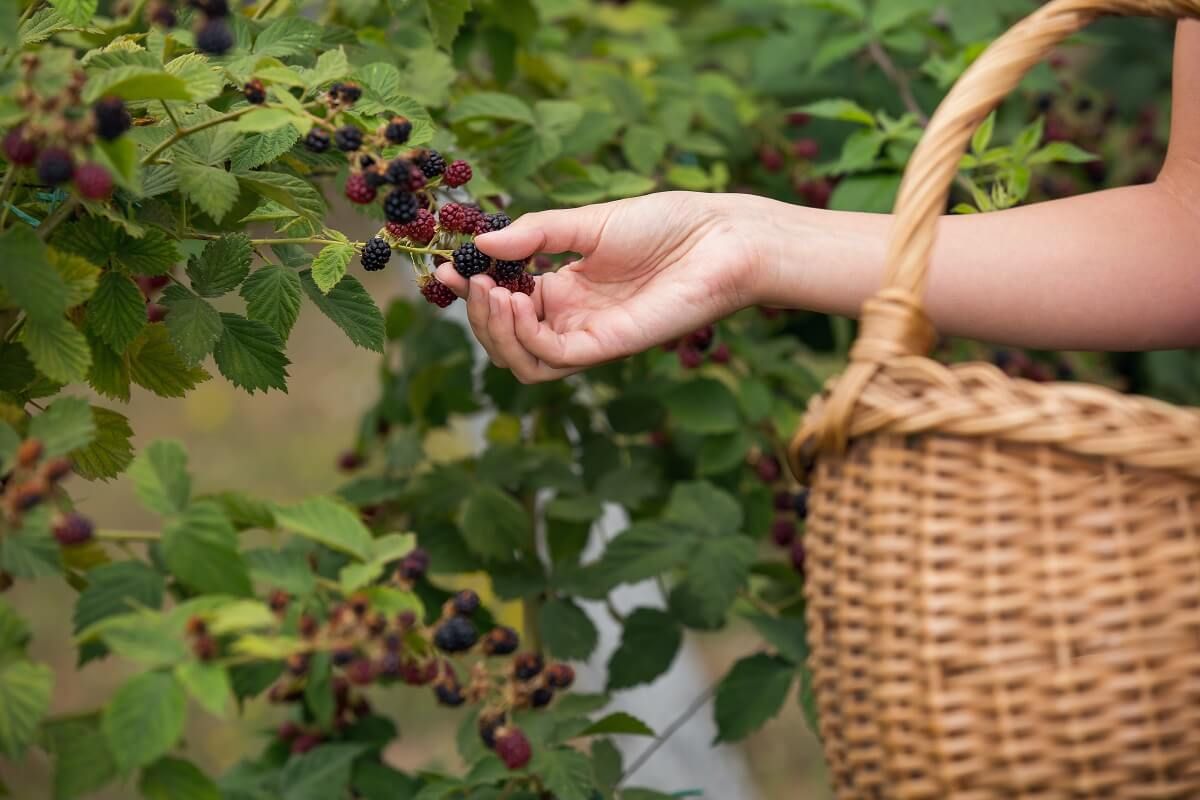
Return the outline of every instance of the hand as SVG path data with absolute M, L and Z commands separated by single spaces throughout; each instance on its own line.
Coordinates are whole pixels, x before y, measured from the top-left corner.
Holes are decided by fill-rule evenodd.
M 757 263 L 755 197 L 670 192 L 568 210 L 555 210 L 524 215 L 506 229 L 476 237 L 478 248 L 497 259 L 518 260 L 539 253 L 578 252 L 583 258 L 537 279 L 534 295 L 512 294 L 485 275 L 464 280 L 449 263 L 439 266 L 437 278 L 466 300 L 471 328 L 496 365 L 510 369 L 524 383 L 553 380 L 601 363 L 634 354 L 695 330 L 756 301 L 748 283 Z

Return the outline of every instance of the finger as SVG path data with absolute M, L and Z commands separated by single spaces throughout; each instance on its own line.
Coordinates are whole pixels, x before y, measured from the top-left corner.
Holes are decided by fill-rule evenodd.
M 557 379 L 573 373 L 574 370 L 555 369 L 543 363 L 521 345 L 516 336 L 515 329 L 514 298 L 525 295 L 515 294 L 499 286 L 491 291 L 491 315 L 489 321 L 489 331 L 498 356 L 502 358 L 519 381 L 526 384 Z
M 451 262 L 445 262 L 437 267 L 434 274 L 436 279 L 448 287 L 460 298 L 467 297 L 469 285 L 467 279 L 460 275 Z
M 540 252 L 550 253 L 577 252 L 586 256 L 596 249 L 610 211 L 608 204 L 599 204 L 574 209 L 552 210 L 523 215 L 507 228 L 477 236 L 475 242 L 482 251 L 495 258 L 510 260 L 524 259 Z
M 477 275 L 470 279 L 467 300 L 467 310 L 468 320 L 474 334 L 494 364 L 502 367 L 507 366 L 497 359 L 488 329 L 488 322 L 490 315 L 490 303 L 488 297 L 490 291 L 495 285 L 492 279 L 484 275 Z
M 599 343 L 592 334 L 584 331 L 573 331 L 563 334 L 558 333 L 539 320 L 533 298 L 518 294 L 513 297 L 512 302 L 515 318 L 515 332 L 518 342 L 529 352 L 550 368 L 575 371 L 600 363 L 606 359 Z

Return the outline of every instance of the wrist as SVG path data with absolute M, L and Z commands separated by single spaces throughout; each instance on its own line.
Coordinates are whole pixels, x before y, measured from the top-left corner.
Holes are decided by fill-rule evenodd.
M 742 278 L 751 305 L 775 307 L 801 307 L 805 275 L 799 264 L 813 264 L 810 251 L 821 231 L 815 216 L 822 213 L 814 209 L 756 196 L 746 196 L 746 202 L 739 210 L 740 217 L 749 227 L 747 234 L 753 247 L 753 253 L 747 273 Z

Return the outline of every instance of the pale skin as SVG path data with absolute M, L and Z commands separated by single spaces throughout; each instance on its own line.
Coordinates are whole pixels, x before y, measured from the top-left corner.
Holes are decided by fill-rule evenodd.
M 497 259 L 521 259 L 537 253 L 576 252 L 583 258 L 538 280 L 534 295 L 513 294 L 484 275 L 466 281 L 447 263 L 438 268 L 437 277 L 466 299 L 471 328 L 493 362 L 526 383 L 552 380 L 651 348 L 752 305 L 799 308 L 851 316 L 881 286 L 890 216 L 816 210 L 747 195 L 666 192 L 623 201 L 523 215 L 508 229 L 476 237 L 479 248 Z M 1171 140 L 1164 165 L 1155 183 L 1106 191 L 994 213 L 944 218 L 939 226 L 926 307 L 939 332 L 1012 345 L 1052 349 L 1135 350 L 1200 346 L 1200 22 L 1182 22 L 1177 31 Z

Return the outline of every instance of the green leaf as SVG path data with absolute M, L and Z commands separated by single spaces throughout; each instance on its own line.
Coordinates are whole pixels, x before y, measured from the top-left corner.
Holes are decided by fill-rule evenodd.
M 258 108 L 239 118 L 233 128 L 240 133 L 253 134 L 261 134 L 289 127 L 294 123 L 298 122 L 297 117 L 290 111 L 278 108 Z
M 47 252 L 48 262 L 59 275 L 67 288 L 67 307 L 73 308 L 85 302 L 94 294 L 101 273 L 99 268 L 81 256 L 49 248 Z
M 327 294 L 323 293 L 314 280 L 311 271 L 306 270 L 300 273 L 301 284 L 309 298 L 320 311 L 346 333 L 351 342 L 366 349 L 382 353 L 385 339 L 385 325 L 383 315 L 370 295 L 358 280 L 352 276 L 345 276 Z
M 55 401 L 43 412 L 32 419 L 29 429 L 29 436 L 41 440 L 45 457 L 52 457 L 64 455 L 75 449 L 87 446 L 95 436 L 96 430 L 93 415 L 89 404 L 81 398 L 62 397 Z
M 85 336 L 72 324 L 64 318 L 38 319 L 29 317 L 25 326 L 23 343 L 33 363 L 47 378 L 62 384 L 86 380 L 91 362 L 91 353 Z
M 318 220 L 325 214 L 326 206 L 317 190 L 308 182 L 295 176 L 281 173 L 258 171 L 250 171 L 237 173 L 237 180 L 252 192 L 259 194 L 309 219 Z
M 164 66 L 167 73 L 178 78 L 184 82 L 191 99 L 196 102 L 204 102 L 212 99 L 219 95 L 224 85 L 222 73 L 219 67 L 211 63 L 207 57 L 199 53 L 187 53 L 173 59 Z
M 465 18 L 472 5 L 471 0 L 425 0 L 425 7 L 430 26 L 434 39 L 438 45 L 444 49 L 450 49 Z
M 648 125 L 636 124 L 627 129 L 621 141 L 622 152 L 631 167 L 641 173 L 653 173 L 665 154 L 667 143 L 665 136 L 656 128 Z
M 136 768 L 152 763 L 172 749 L 183 732 L 186 710 L 186 696 L 183 689 L 168 672 L 147 672 L 132 678 L 116 691 L 103 713 L 102 729 L 120 772 L 127 773 Z
M 267 391 L 272 388 L 286 392 L 287 366 L 291 363 L 283 353 L 283 341 L 267 324 L 229 313 L 220 313 L 224 331 L 213 352 L 214 359 L 221 374 L 237 386 L 251 393 L 258 390 Z
M 752 614 L 745 617 L 764 639 L 778 651 L 779 655 L 798 665 L 803 663 L 808 659 L 807 628 L 804 619 L 799 617 L 782 616 L 776 617 L 759 614 Z
M 686 622 L 707 629 L 714 629 L 721 626 L 730 607 L 748 580 L 750 567 L 756 555 L 755 543 L 747 537 L 735 534 L 705 539 L 698 544 L 687 564 L 686 579 L 676 589 L 681 593 L 675 602 L 683 601 L 686 607 L 686 615 L 679 613 Z
M 11 471 L 16 453 L 21 441 L 21 437 L 11 425 L 4 421 L 0 420 L 0 470 L 0 474 L 6 474 Z
M 183 511 L 189 503 L 191 488 L 191 481 L 187 471 L 187 454 L 179 442 L 171 440 L 159 440 L 152 443 L 136 457 L 128 472 L 140 501 L 149 509 L 163 515 L 173 514 Z
M 972 136 L 970 144 L 971 150 L 976 156 L 982 156 L 987 150 L 992 138 L 995 126 L 996 118 L 996 112 L 991 112 L 981 125 L 977 128 Z
M 627 688 L 652 681 L 667 671 L 673 662 L 682 643 L 682 629 L 673 617 L 660 610 L 648 608 L 638 608 L 626 618 L 621 643 L 608 662 L 608 689 L 613 690 Z
M 583 573 L 586 577 L 585 586 L 591 588 L 593 580 L 601 596 L 619 584 L 634 583 L 651 578 L 685 563 L 689 556 L 694 540 L 689 531 L 655 521 L 638 521 L 616 536 L 608 545 L 600 561 L 586 568 Z M 587 596 L 594 596 L 594 592 L 587 592 Z
M 542 606 L 539 617 L 540 628 L 544 642 L 550 654 L 557 658 L 567 660 L 585 660 L 591 655 L 597 645 L 598 633 L 590 618 L 579 606 L 569 599 L 555 598 L 548 601 Z
M 298 55 L 308 50 L 314 49 L 320 43 L 323 32 L 321 26 L 302 17 L 285 16 L 277 18 L 266 27 L 255 40 L 253 51 L 255 55 L 281 57 Z
M 51 0 L 51 5 L 69 22 L 76 27 L 85 27 L 90 22 L 98 7 L 98 0 Z
M 112 96 L 131 101 L 152 99 L 190 101 L 192 97 L 187 84 L 182 78 L 170 75 L 161 69 L 138 65 L 125 65 L 92 73 L 84 91 L 84 100 L 90 104 L 103 97 Z
M 69 22 L 55 9 L 50 7 L 40 9 L 21 25 L 19 30 L 20 40 L 23 45 L 41 42 L 46 40 L 53 34 L 70 26 Z
M 569 747 L 549 748 L 537 748 L 529 765 L 530 772 L 540 777 L 541 781 L 557 800 L 589 800 L 592 796 L 592 773 L 591 764 L 586 755 Z
M 311 539 L 335 550 L 350 555 L 363 562 L 371 558 L 372 536 L 357 514 L 349 508 L 328 497 L 315 497 L 290 506 L 276 507 L 275 514 L 277 523 L 280 527 Z
M 274 161 L 292 149 L 301 136 L 294 126 L 288 125 L 258 135 L 242 137 L 232 155 L 231 161 L 234 172 L 240 174 Z
M 336 286 L 346 273 L 346 268 L 355 254 L 355 250 L 350 244 L 338 242 L 324 247 L 314 259 L 311 271 L 312 278 L 322 293 L 327 294 Z
M 678 484 L 673 488 L 664 515 L 664 520 L 675 522 L 692 530 L 716 536 L 734 533 L 740 530 L 743 522 L 742 508 L 734 497 L 710 483 L 701 481 Z
M 284 766 L 279 778 L 280 794 L 284 800 L 327 800 L 345 795 L 350 784 L 352 763 L 366 748 L 362 744 L 331 744 L 319 747 L 305 754 L 292 757 Z
M 839 182 L 830 198 L 830 208 L 836 210 L 849 210 L 876 213 L 885 213 L 892 210 L 900 184 L 901 176 L 896 174 L 882 174 L 878 175 L 860 175 L 850 176 Z
M 24 515 L 22 527 L 17 531 L 9 530 L 0 540 L 0 568 L 16 577 L 33 578 L 59 576 L 62 571 L 60 548 L 50 532 L 49 512 L 43 507 Z
M 757 730 L 780 711 L 796 675 L 795 665 L 785 659 L 764 654 L 757 654 L 738 661 L 717 687 L 715 701 L 715 718 L 718 732 L 714 742 L 737 742 Z
M 315 66 L 310 70 L 305 70 L 303 74 L 308 86 L 315 89 L 328 83 L 348 76 L 351 71 L 349 61 L 343 48 L 326 50 L 318 56 Z
M 133 612 L 139 608 L 156 609 L 161 607 L 165 589 L 164 579 L 157 571 L 139 561 L 123 561 L 99 566 L 87 574 L 88 584 L 75 603 L 73 619 L 73 630 L 77 635 L 96 624 L 111 617 Z M 81 652 L 81 664 L 103 653 L 94 647 Z
M 873 127 L 875 123 L 874 115 L 853 101 L 841 98 L 822 100 L 790 110 L 806 113 L 818 118 L 853 122 Z
M 40 722 L 49 709 L 55 674 L 49 667 L 26 660 L 12 660 L 0 665 L 0 753 L 12 759 L 20 758 L 29 744 L 34 742 Z
M 579 735 L 581 736 L 614 735 L 633 735 L 655 737 L 655 732 L 646 723 L 630 714 L 618 711 L 609 714 L 601 719 L 594 722 Z
M 128 402 L 131 396 L 131 384 L 128 359 L 115 353 L 105 344 L 94 337 L 89 337 L 88 340 L 92 353 L 93 362 L 88 375 L 88 382 L 99 394 L 112 399 Z
M 200 501 L 192 504 L 177 518 L 169 523 L 163 531 L 162 547 L 164 562 L 182 584 L 199 593 L 251 596 L 253 592 L 248 569 L 237 548 L 237 533 L 216 502 Z
M 211 352 L 224 331 L 220 313 L 208 302 L 181 285 L 175 284 L 166 287 L 159 300 L 170 311 L 164 321 L 170 338 L 180 356 L 194 364 L 200 361 Z
M 463 97 L 453 104 L 447 116 L 448 121 L 455 124 L 474 119 L 493 119 L 505 121 L 517 122 L 532 126 L 537 123 L 533 112 L 525 102 L 515 96 L 497 92 L 478 92 Z
M 188 260 L 187 273 L 195 292 L 204 297 L 218 297 L 237 288 L 249 273 L 253 252 L 249 237 L 243 233 L 233 233 L 208 243 L 198 257 L 194 256 Z
M 38 238 L 32 228 L 20 223 L 0 234 L 0 252 L 4 252 L 4 258 L 0 260 L 0 288 L 21 308 L 25 311 L 29 319 L 49 323 L 60 322 L 62 314 L 68 309 L 68 288 L 59 273 L 50 266 L 46 247 Z
M 164 325 L 147 325 L 129 349 L 130 367 L 130 376 L 134 382 L 162 397 L 181 397 L 199 383 L 208 379 L 209 375 L 204 369 L 187 363 L 175 348 Z
M 222 795 L 217 785 L 193 764 L 178 758 L 164 757 L 143 770 L 138 788 L 145 800 L 221 800 Z
M 645 194 L 653 190 L 657 185 L 655 180 L 629 171 L 622 170 L 610 174 L 606 189 L 607 197 L 619 198 L 630 197 Z
M 100 728 L 100 714 L 90 714 L 85 716 L 74 716 L 48 721 L 43 726 L 45 739 L 55 761 L 53 800 L 73 800 L 90 794 L 102 788 L 117 777 L 118 771 Z
M 243 283 L 239 292 L 246 302 L 246 312 L 249 319 L 264 323 L 277 333 L 282 341 L 286 341 L 299 313 L 302 295 L 301 280 L 295 271 L 280 265 L 270 265 L 253 272 Z
M 511 559 L 513 552 L 530 542 L 532 537 L 532 523 L 525 509 L 511 496 L 494 486 L 479 482 L 463 504 L 459 526 L 468 549 L 486 560 L 502 560 Z
M 737 400 L 734 394 L 722 383 L 713 379 L 701 378 L 673 385 L 662 398 L 669 411 L 673 423 L 681 429 L 693 433 L 709 434 L 730 432 L 739 429 L 741 423 Z
M 294 595 L 303 596 L 311 594 L 315 588 L 315 578 L 305 556 L 297 551 L 281 551 L 262 548 L 243 552 L 243 557 L 249 568 L 251 576 L 254 581 L 283 589 Z M 273 523 L 264 527 L 273 527 Z
M 1056 141 L 1052 142 L 1032 153 L 1027 160 L 1028 165 L 1035 165 L 1053 163 L 1070 163 L 1074 164 L 1091 162 L 1097 160 L 1097 156 L 1069 142 Z
M 145 300 L 138 286 L 129 278 L 117 272 L 107 271 L 102 276 L 95 292 L 88 304 L 87 326 L 93 331 L 118 354 L 122 354 L 137 337 L 146 323 Z
M 189 657 L 189 650 L 180 635 L 179 626 L 168 617 L 149 612 L 134 612 L 105 619 L 81 633 L 80 637 L 88 651 L 85 655 L 100 655 L 102 651 L 96 649 L 97 640 L 122 659 L 133 661 L 145 667 L 156 667 L 174 664 Z
M 234 207 L 239 195 L 238 178 L 221 167 L 205 165 L 185 159 L 179 159 L 174 163 L 179 182 L 179 190 L 201 210 L 215 221 L 220 221 Z
M 176 677 L 194 700 L 213 715 L 219 717 L 225 717 L 232 693 L 232 689 L 227 670 L 222 666 L 215 664 L 208 664 L 196 661 L 189 661 L 174 668 Z

